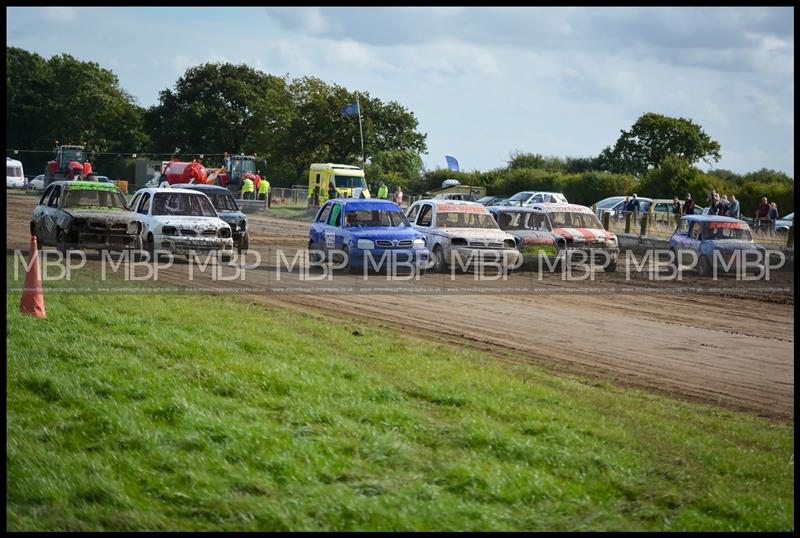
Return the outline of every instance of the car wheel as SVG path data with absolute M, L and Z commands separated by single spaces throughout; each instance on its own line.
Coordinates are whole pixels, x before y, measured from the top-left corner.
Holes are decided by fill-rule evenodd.
M 316 249 L 315 248 L 313 241 L 309 241 L 308 246 L 308 257 L 309 267 L 315 269 L 320 268 L 323 266 L 325 259 L 324 253 L 320 250 Z
M 249 233 L 245 232 L 240 239 L 238 249 L 238 253 L 241 254 L 249 249 L 250 242 L 249 239 Z
M 617 268 L 617 265 L 618 261 L 613 259 L 605 269 L 604 271 L 608 273 L 612 273 L 616 272 Z
M 58 229 L 57 234 L 56 247 L 58 251 L 62 253 L 66 257 L 68 253 L 67 250 L 67 246 L 66 233 L 62 229 Z
M 146 246 L 146 250 L 149 255 L 151 261 L 156 261 L 156 255 L 154 237 L 152 233 L 147 234 Z
M 699 276 L 706 277 L 711 276 L 712 270 L 710 262 L 706 256 L 702 255 L 699 260 Z
M 439 244 L 435 245 L 432 253 L 433 267 L 434 272 L 438 273 L 442 273 L 446 272 L 447 267 L 445 261 L 442 247 Z
M 350 274 L 358 274 L 358 268 L 352 263 L 352 259 L 350 255 L 350 249 L 346 244 L 343 248 L 343 252 L 345 257 L 346 263 L 344 270 Z

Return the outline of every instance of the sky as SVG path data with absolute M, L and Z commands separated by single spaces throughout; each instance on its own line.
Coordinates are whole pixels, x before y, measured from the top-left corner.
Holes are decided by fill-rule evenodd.
M 692 120 L 721 145 L 722 159 L 713 166 L 744 173 L 768 167 L 794 176 L 794 7 L 734 8 L 445 7 L 439 8 L 386 7 L 230 8 L 198 7 L 7 7 L 7 44 L 45 56 L 67 53 L 114 71 L 123 87 L 145 108 L 157 104 L 160 91 L 171 88 L 188 67 L 207 62 L 244 63 L 269 74 L 294 78 L 313 76 L 387 101 L 397 101 L 417 116 L 420 132 L 427 133 L 428 154 L 422 156 L 426 169 L 446 168 L 445 155 L 455 156 L 462 170 L 488 170 L 505 166 L 515 151 L 562 157 L 590 157 L 613 145 L 623 129 L 627 130 L 647 111 Z

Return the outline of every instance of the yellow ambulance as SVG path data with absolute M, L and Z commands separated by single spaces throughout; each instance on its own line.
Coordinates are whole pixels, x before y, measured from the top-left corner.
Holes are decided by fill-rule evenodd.
M 364 171 L 359 167 L 341 164 L 325 163 L 316 163 L 310 165 L 308 197 L 313 200 L 314 194 L 317 187 L 319 188 L 319 199 L 321 203 L 329 198 L 329 185 L 332 181 L 338 197 L 371 198 L 366 184 Z

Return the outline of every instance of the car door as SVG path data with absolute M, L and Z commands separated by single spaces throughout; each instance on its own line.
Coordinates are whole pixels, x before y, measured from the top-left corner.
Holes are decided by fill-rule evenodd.
M 324 236 L 325 247 L 326 253 L 333 250 L 341 250 L 343 246 L 343 230 L 342 226 L 343 216 L 343 205 L 335 202 L 331 204 L 331 209 L 325 229 Z
M 150 203 L 152 196 L 150 192 L 142 193 L 137 206 L 131 206 L 131 209 L 137 213 L 143 222 L 142 235 L 143 240 L 146 240 L 148 232 L 150 234 L 153 224 L 153 218 L 150 212 Z
M 311 249 L 316 250 L 325 250 L 325 230 L 327 226 L 327 222 L 333 203 L 328 202 L 323 205 L 318 213 L 316 218 L 310 229 L 309 240 L 311 244 Z
M 62 185 L 54 185 L 50 194 L 47 198 L 43 216 L 44 234 L 45 241 L 54 245 L 57 238 L 57 220 L 59 209 L 59 202 L 62 191 Z
M 32 232 L 36 234 L 39 242 L 48 241 L 47 232 L 45 225 L 45 219 L 48 207 L 47 203 L 55 187 L 50 185 L 43 193 L 38 204 L 35 208 L 32 216 L 33 226 Z

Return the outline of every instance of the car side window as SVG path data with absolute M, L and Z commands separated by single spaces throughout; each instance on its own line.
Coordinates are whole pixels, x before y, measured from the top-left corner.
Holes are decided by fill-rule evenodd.
M 689 221 L 682 219 L 678 224 L 676 232 L 680 235 L 687 235 L 689 226 Z
M 332 204 L 329 203 L 324 206 L 323 207 L 316 221 L 321 223 L 325 223 L 327 220 L 329 216 Z
M 341 204 L 332 204 L 330 216 L 328 220 L 328 224 L 335 227 L 339 227 L 341 224 L 341 216 L 342 208 Z
M 690 238 L 694 240 L 700 240 L 701 234 L 701 223 L 697 222 L 693 222 L 690 226 L 689 233 Z
M 543 201 L 543 197 L 541 194 L 537 194 L 533 196 L 530 203 L 542 203 Z
M 417 206 L 412 207 L 409 211 L 407 218 L 409 222 L 414 223 L 419 212 L 420 206 L 421 205 L 417 205 Z
M 647 212 L 648 211 L 651 204 L 651 202 L 645 201 L 640 201 L 640 211 L 645 212 Z
M 417 223 L 419 226 L 423 226 L 427 227 L 431 225 L 432 219 L 432 206 L 429 204 L 424 204 L 420 212 Z
M 134 211 L 138 203 L 139 199 L 141 195 L 140 194 L 136 194 L 131 200 L 129 204 L 129 209 Z
M 47 206 L 52 207 L 57 207 L 61 192 L 61 186 L 55 186 L 48 200 Z
M 141 198 L 137 212 L 141 214 L 148 214 L 148 209 L 150 198 L 150 193 L 144 193 Z
M 50 186 L 45 190 L 40 199 L 39 204 L 40 205 L 45 205 L 49 199 L 50 195 L 51 195 L 54 188 L 54 187 Z

